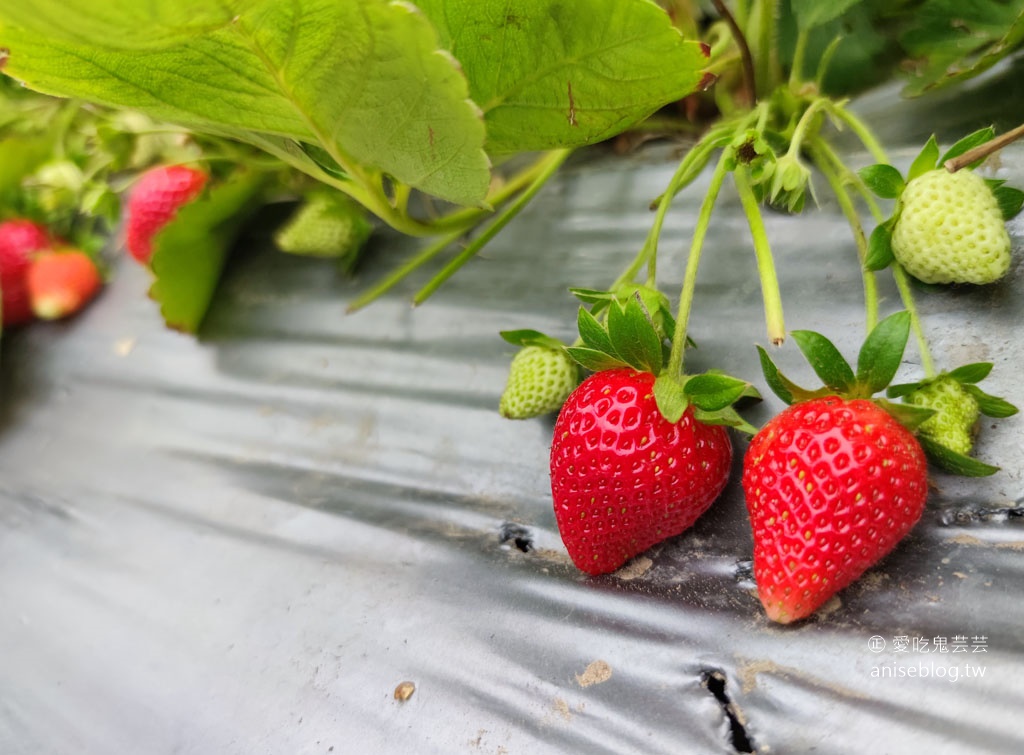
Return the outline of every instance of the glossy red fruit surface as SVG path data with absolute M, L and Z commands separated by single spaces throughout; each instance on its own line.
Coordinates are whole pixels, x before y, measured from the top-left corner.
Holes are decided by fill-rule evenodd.
M 26 277 L 32 254 L 50 247 L 52 240 L 44 227 L 29 220 L 17 219 L 0 223 L 0 288 L 2 288 L 2 324 L 7 327 L 26 323 L 34 319 L 27 287 Z
M 927 494 L 926 459 L 913 434 L 871 400 L 847 400 L 834 396 L 797 403 L 776 416 L 753 438 L 744 458 L 743 486 L 754 538 L 754 570 L 759 596 L 770 619 L 783 624 L 806 617 L 891 551 L 920 518 Z
M 129 253 L 138 261 L 148 264 L 153 253 L 153 238 L 176 214 L 181 207 L 195 198 L 203 188 L 207 180 L 207 173 L 185 166 L 161 166 L 151 169 L 142 175 L 136 184 L 127 203 L 126 244 Z
M 708 508 L 727 483 L 732 457 L 732 446 L 725 428 L 695 421 L 689 408 L 677 424 L 669 423 L 658 410 L 653 393 L 654 375 L 626 368 L 598 372 L 587 379 L 569 396 L 556 422 L 550 458 L 552 492 L 558 528 L 572 561 L 583 571 L 593 575 L 614 571 L 629 559 L 661 541 L 687 530 Z

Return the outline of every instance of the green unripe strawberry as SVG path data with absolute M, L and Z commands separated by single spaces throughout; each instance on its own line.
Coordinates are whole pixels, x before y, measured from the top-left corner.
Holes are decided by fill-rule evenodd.
M 564 350 L 538 345 L 528 345 L 521 349 L 512 360 L 508 382 L 500 400 L 499 411 L 502 416 L 509 419 L 528 419 L 559 410 L 576 386 L 578 377 L 576 365 Z
M 909 274 L 926 283 L 960 283 L 987 284 L 998 280 L 1008 271 L 1011 260 L 1011 243 L 998 202 L 984 179 L 969 170 L 960 170 L 954 174 L 940 168 L 925 173 L 908 182 L 901 196 L 902 209 L 893 230 L 891 243 L 893 255 Z
M 354 264 L 357 253 L 370 234 L 372 227 L 361 208 L 345 196 L 338 194 L 317 193 L 307 198 L 286 223 L 275 235 L 274 240 L 280 250 L 290 253 L 309 256 L 342 258 Z
M 920 425 L 918 429 L 919 433 L 960 454 L 968 455 L 973 447 L 972 430 L 980 415 L 980 408 L 977 399 L 956 379 L 945 375 L 925 384 L 905 397 L 904 401 L 910 404 L 935 410 L 935 414 Z

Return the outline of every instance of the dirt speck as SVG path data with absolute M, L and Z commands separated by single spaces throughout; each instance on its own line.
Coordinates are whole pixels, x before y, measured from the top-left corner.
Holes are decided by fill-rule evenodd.
M 982 546 L 987 545 L 984 541 L 975 536 L 966 534 L 961 534 L 949 538 L 945 541 L 959 545 Z
M 126 357 L 131 354 L 135 347 L 137 342 L 136 337 L 126 337 L 117 340 L 114 344 L 114 352 L 117 356 Z
M 416 687 L 414 683 L 410 681 L 403 681 L 397 685 L 394 691 L 394 699 L 400 702 L 404 702 L 410 699 L 416 690 Z
M 573 714 L 567 702 L 560 698 L 555 698 L 553 705 L 554 709 L 563 720 L 567 721 L 571 721 Z
M 612 668 L 608 663 L 602 660 L 596 660 L 589 664 L 582 674 L 576 675 L 576 680 L 580 687 L 587 687 L 608 681 L 612 675 Z
M 639 556 L 626 564 L 612 575 L 623 581 L 630 581 L 639 578 L 648 572 L 653 567 L 653 561 L 649 558 L 645 556 Z

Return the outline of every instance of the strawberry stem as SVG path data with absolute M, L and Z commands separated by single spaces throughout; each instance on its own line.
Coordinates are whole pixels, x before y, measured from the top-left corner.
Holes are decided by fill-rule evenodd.
M 816 139 L 811 149 L 812 160 L 828 182 L 851 229 L 856 244 L 864 288 L 866 320 L 866 332 L 870 333 L 877 323 L 879 306 L 876 276 L 873 271 L 867 269 L 864 264 L 868 255 L 869 244 L 856 208 L 843 181 L 852 181 L 859 182 L 859 178 L 853 174 L 840 162 L 841 168 L 837 169 L 833 164 L 839 159 L 821 139 Z
M 889 163 L 885 150 L 866 124 L 854 115 L 842 104 L 825 99 L 826 107 L 829 113 L 850 127 L 851 131 L 855 134 L 865 147 L 872 155 L 877 163 Z
M 891 264 L 892 272 L 903 304 L 911 319 L 911 327 L 915 335 L 921 360 L 921 364 L 927 378 L 934 377 L 936 373 L 930 351 L 908 277 L 902 266 L 894 260 Z
M 947 160 L 943 165 L 951 174 L 976 161 L 983 159 L 1002 148 L 1024 136 L 1024 124 L 1017 127 L 978 146 L 956 157 Z
M 669 361 L 666 369 L 668 375 L 682 375 L 684 354 L 687 337 L 688 320 L 692 306 L 700 257 L 714 206 L 728 171 L 727 164 L 728 152 L 723 152 L 713 173 L 702 203 L 694 230 L 684 276 L 679 302 Z
M 775 345 L 781 345 L 785 339 L 785 329 L 781 295 L 774 261 L 759 205 L 747 176 L 747 168 L 738 167 L 733 173 L 734 179 L 744 211 L 747 217 L 753 242 L 762 292 L 768 338 Z
M 413 297 L 413 305 L 421 304 L 429 297 L 460 268 L 479 251 L 516 216 L 527 205 L 571 154 L 572 150 L 564 149 L 550 152 L 544 159 L 543 167 L 535 179 L 479 236 L 474 239 Z

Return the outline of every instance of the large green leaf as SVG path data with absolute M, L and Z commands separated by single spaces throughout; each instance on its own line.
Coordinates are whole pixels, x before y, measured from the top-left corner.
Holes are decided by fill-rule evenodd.
M 242 174 L 182 208 L 171 223 L 158 233 L 154 240 L 154 252 L 151 263 L 156 279 L 150 289 L 150 296 L 160 304 L 162 314 L 168 326 L 186 332 L 197 332 L 213 297 L 231 246 L 240 228 L 260 203 L 255 200 L 266 185 L 266 177 L 258 174 Z
M 1019 0 L 927 0 L 914 13 L 914 23 L 900 39 L 917 64 L 904 94 L 912 96 L 968 79 L 983 72 L 1014 52 L 1024 43 L 1024 4 Z
M 432 19 L 444 42 L 466 70 L 472 96 L 486 114 L 488 150 L 494 153 L 579 146 L 602 140 L 620 132 L 670 102 L 686 96 L 701 86 L 707 61 L 699 43 L 684 41 L 664 11 L 649 0 L 505 0 L 501 3 L 478 0 L 417 0 L 416 4 Z
M 213 4 L 160 0 L 98 4 L 93 0 L 21 0 L 0 5 L 0 46 L 11 51 L 4 71 L 43 92 L 142 110 L 158 118 L 245 138 L 254 131 L 319 144 L 342 162 L 379 169 L 416 188 L 459 204 L 479 204 L 486 195 L 490 178 L 489 161 L 483 150 L 484 125 L 456 63 L 438 49 L 438 35 L 425 17 L 409 4 L 382 0 L 226 0 Z

